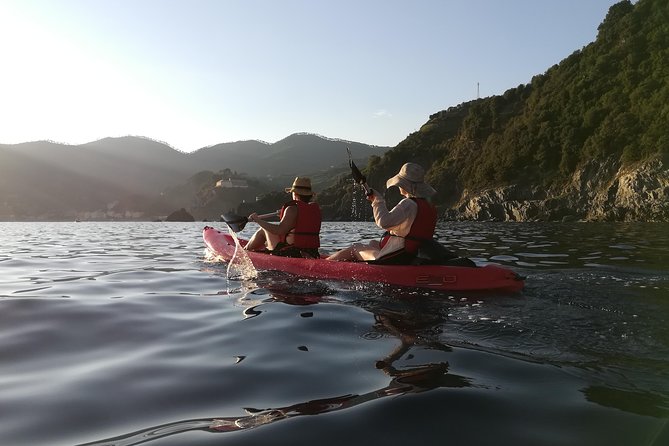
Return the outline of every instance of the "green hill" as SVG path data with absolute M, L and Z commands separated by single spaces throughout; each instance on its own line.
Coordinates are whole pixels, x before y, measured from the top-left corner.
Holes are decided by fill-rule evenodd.
M 599 27 L 596 41 L 577 51 L 527 84 L 510 89 L 502 95 L 467 102 L 432 115 L 423 126 L 382 157 L 373 157 L 365 170 L 372 187 L 380 187 L 407 161 L 419 162 L 428 170 L 427 179 L 438 191 L 435 201 L 447 218 L 489 220 L 556 220 L 569 218 L 591 220 L 669 220 L 669 173 L 666 166 L 669 154 L 669 3 L 665 0 L 639 0 L 635 5 L 626 0 L 613 5 Z M 350 212 L 351 186 L 345 181 L 320 196 L 329 218 L 347 219 Z
M 257 141 L 242 141 L 207 147 L 192 153 L 180 152 L 161 142 L 142 137 L 108 138 L 76 146 L 44 141 L 8 145 L 0 144 L 0 220 L 58 220 L 155 219 L 183 207 L 198 219 L 217 219 L 221 211 L 245 203 L 254 203 L 257 197 L 272 191 L 282 191 L 298 175 L 312 175 L 317 191 L 327 186 L 346 168 L 345 148 L 349 146 L 355 150 L 358 161 L 367 160 L 369 156 L 383 154 L 388 148 L 329 138 L 312 134 L 300 133 L 291 135 L 274 144 Z M 229 177 L 238 178 L 237 172 L 249 183 L 247 188 L 215 188 L 216 181 Z

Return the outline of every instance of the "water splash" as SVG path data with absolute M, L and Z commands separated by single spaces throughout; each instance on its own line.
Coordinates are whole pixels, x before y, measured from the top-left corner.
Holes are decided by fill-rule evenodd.
M 358 209 L 357 202 L 358 204 L 357 193 L 357 189 L 355 180 L 353 180 L 352 195 L 351 212 L 351 216 L 352 220 L 356 220 L 357 218 Z
M 236 234 L 232 229 L 228 227 L 228 231 L 235 242 L 235 250 L 232 257 L 228 263 L 226 274 L 228 280 L 236 280 L 234 279 L 249 280 L 257 278 L 258 273 L 250 259 L 247 252 L 242 246 Z
M 352 197 L 351 220 L 355 221 L 366 220 L 368 212 L 367 211 L 367 207 L 365 206 L 366 196 L 365 189 L 361 184 L 357 183 L 353 179 Z

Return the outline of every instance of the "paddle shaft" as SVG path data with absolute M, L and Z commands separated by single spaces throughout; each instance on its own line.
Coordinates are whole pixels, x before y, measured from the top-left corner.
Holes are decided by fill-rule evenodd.
M 221 217 L 226 224 L 235 232 L 239 232 L 243 230 L 245 226 L 249 221 L 247 217 L 239 216 L 235 214 L 227 213 L 229 214 L 222 214 Z M 260 219 L 265 219 L 278 216 L 279 211 L 273 211 L 275 212 L 260 215 L 256 216 Z
M 278 216 L 279 212 L 280 211 L 273 211 L 275 212 L 260 215 L 256 216 L 261 219 L 265 219 Z
M 368 196 L 374 195 L 374 191 L 368 186 L 366 182 L 362 182 L 364 183 L 361 183 L 365 191 L 367 197 Z

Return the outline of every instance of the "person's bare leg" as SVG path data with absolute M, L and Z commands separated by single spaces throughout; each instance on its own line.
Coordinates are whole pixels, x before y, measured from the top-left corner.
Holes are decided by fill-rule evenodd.
M 266 249 L 272 250 L 276 248 L 276 246 L 280 240 L 279 236 L 268 232 L 261 228 L 254 233 L 254 234 L 248 242 L 245 248 L 246 250 L 255 251 Z
M 357 261 L 359 260 L 356 255 L 353 247 L 349 247 L 338 251 L 326 258 L 326 260 L 343 261 Z
M 270 250 L 274 250 L 277 246 L 280 240 L 280 238 L 278 235 L 270 233 L 266 231 L 265 232 L 265 237 L 267 248 Z
M 265 231 L 260 227 L 253 235 L 249 240 L 244 249 L 251 251 L 255 251 L 265 249 L 266 245 L 266 240 Z

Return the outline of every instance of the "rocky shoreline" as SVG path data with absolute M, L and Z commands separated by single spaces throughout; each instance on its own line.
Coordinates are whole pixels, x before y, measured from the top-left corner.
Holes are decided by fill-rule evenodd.
M 590 162 L 576 170 L 567 184 L 546 190 L 537 186 L 514 185 L 487 190 L 479 193 L 463 192 L 456 205 L 445 211 L 444 216 L 447 220 L 464 221 L 633 221 L 664 222 L 669 221 L 669 170 L 662 160 L 658 157 L 631 167 L 621 167 L 620 163 L 612 159 Z

